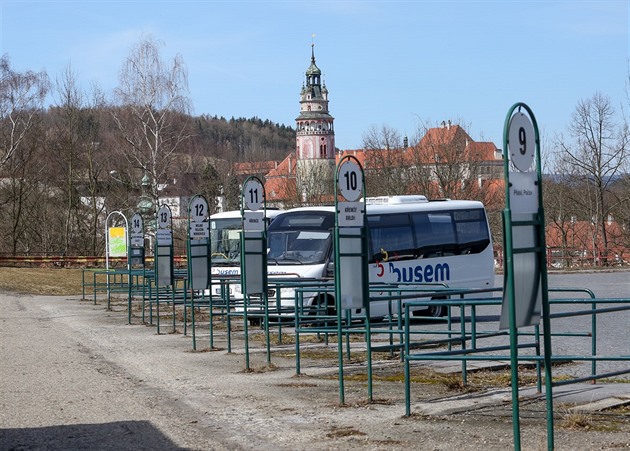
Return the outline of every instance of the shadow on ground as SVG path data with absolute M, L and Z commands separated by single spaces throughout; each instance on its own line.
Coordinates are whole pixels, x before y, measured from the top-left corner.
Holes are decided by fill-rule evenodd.
M 100 424 L 83 424 L 29 428 L 0 429 L 0 451 L 53 450 L 152 450 L 162 449 L 175 450 L 183 450 L 150 423 L 146 421 L 125 421 Z

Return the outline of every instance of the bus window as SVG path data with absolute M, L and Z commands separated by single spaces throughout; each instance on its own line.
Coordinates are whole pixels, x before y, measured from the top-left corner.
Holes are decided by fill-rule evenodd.
M 390 215 L 376 215 L 368 216 L 369 236 L 370 262 L 379 261 L 397 260 L 414 258 L 414 245 L 412 229 L 408 214 L 392 214 Z
M 457 254 L 457 244 L 452 217 L 450 212 L 437 212 L 433 213 L 416 213 L 412 214 L 417 243 L 417 247 L 416 251 L 419 257 L 426 258 L 441 256 L 448 256 Z
M 228 219 L 221 219 L 215 220 L 211 219 L 210 233 L 211 243 L 211 256 L 213 264 L 219 263 L 224 264 L 238 262 L 240 258 L 240 234 L 242 227 L 242 222 L 240 218 L 232 218 Z
M 490 240 L 485 213 L 482 209 L 477 209 L 473 210 L 458 210 L 453 212 L 457 232 L 459 252 L 461 254 L 472 254 L 481 252 L 490 244 Z

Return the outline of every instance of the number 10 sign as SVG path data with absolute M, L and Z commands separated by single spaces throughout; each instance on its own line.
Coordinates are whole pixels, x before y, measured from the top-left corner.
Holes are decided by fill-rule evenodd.
M 363 191 L 363 172 L 357 161 L 345 160 L 339 165 L 337 185 L 340 193 L 346 202 L 338 202 L 338 222 L 341 227 L 362 227 L 364 222 L 364 209 L 363 204 L 359 201 Z
M 361 169 L 357 163 L 349 160 L 347 160 L 339 167 L 338 184 L 341 193 L 345 200 L 352 202 L 359 200 L 361 196 L 363 188 L 362 175 Z

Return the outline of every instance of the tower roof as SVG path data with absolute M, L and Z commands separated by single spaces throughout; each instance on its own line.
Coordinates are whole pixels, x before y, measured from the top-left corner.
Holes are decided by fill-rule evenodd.
M 312 44 L 312 52 L 311 63 L 309 67 L 306 72 L 306 75 L 321 75 L 321 71 L 317 66 L 315 61 L 314 50 L 314 44 Z

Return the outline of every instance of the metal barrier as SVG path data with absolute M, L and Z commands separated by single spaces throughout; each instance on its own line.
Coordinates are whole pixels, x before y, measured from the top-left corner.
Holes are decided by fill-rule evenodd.
M 591 329 L 582 332 L 549 330 L 551 337 L 575 338 L 586 337 L 591 340 L 590 355 L 552 354 L 550 359 L 552 363 L 575 361 L 591 362 L 590 375 L 558 381 L 552 381 L 551 386 L 556 387 L 581 382 L 598 380 L 630 373 L 630 368 L 598 374 L 596 363 L 603 361 L 613 361 L 630 362 L 630 355 L 621 355 L 617 356 L 597 354 L 597 325 L 596 316 L 604 314 L 630 310 L 630 299 L 597 299 L 589 289 L 555 288 L 549 292 L 561 293 L 580 292 L 588 294 L 589 298 L 579 299 L 571 298 L 550 299 L 550 306 L 560 306 L 564 305 L 581 306 L 586 305 L 590 308 L 580 310 L 550 313 L 550 320 L 582 316 L 591 316 Z M 463 371 L 465 371 L 465 361 L 498 360 L 509 360 L 511 356 L 491 353 L 510 349 L 509 344 L 482 347 L 478 347 L 478 341 L 484 338 L 496 337 L 502 335 L 507 337 L 507 332 L 488 331 L 481 334 L 476 331 L 475 310 L 479 306 L 500 304 L 500 298 L 477 299 L 447 301 L 452 307 L 460 306 L 461 317 L 465 319 L 465 308 L 471 308 L 471 332 L 464 331 L 465 321 L 461 321 L 461 337 L 453 340 L 460 342 L 462 348 L 458 350 L 419 353 L 413 353 L 412 350 L 426 348 L 430 342 L 414 345 L 412 336 L 423 332 L 411 329 L 409 309 L 415 305 L 415 301 L 405 304 L 405 339 L 405 392 L 406 416 L 410 415 L 410 365 L 412 361 L 462 360 Z M 530 336 L 534 338 L 534 342 L 518 344 L 519 349 L 531 348 L 535 349 L 535 355 L 519 355 L 519 361 L 531 361 L 537 365 L 537 390 L 541 393 L 541 378 L 540 365 L 543 360 L 540 347 L 540 333 L 537 325 L 531 332 L 519 332 L 518 336 Z M 611 307 L 600 307 L 608 304 L 614 305 Z M 463 378 L 465 384 L 465 372 Z M 471 346 L 467 347 L 469 341 Z

